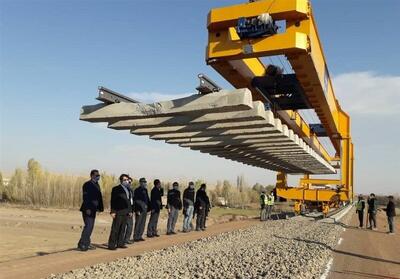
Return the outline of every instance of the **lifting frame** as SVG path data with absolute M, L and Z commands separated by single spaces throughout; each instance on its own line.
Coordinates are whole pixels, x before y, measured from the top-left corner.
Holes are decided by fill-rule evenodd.
M 312 11 L 311 6 L 308 0 L 264 0 L 225 7 L 212 9 L 208 16 L 208 44 L 206 52 L 206 62 L 211 66 L 236 88 L 247 88 L 252 91 L 253 99 L 266 102 L 265 97 L 252 84 L 252 79 L 265 75 L 266 65 L 259 59 L 270 56 L 284 55 L 290 64 L 303 90 L 307 100 L 318 116 L 325 131 L 337 154 L 331 156 L 320 142 L 316 134 L 296 110 L 277 110 L 273 113 L 292 129 L 320 155 L 330 163 L 340 162 L 340 179 L 311 179 L 307 173 L 300 181 L 298 187 L 288 187 L 287 182 L 287 174 L 278 171 L 276 184 L 277 196 L 296 201 L 295 210 L 299 213 L 303 205 L 319 203 L 323 212 L 327 213 L 331 207 L 338 207 L 340 201 L 351 202 L 353 198 L 353 172 L 354 150 L 350 132 L 350 116 L 342 110 L 335 96 Z M 262 37 L 252 38 L 240 38 L 235 27 L 241 18 L 251 19 L 266 13 L 270 15 L 274 21 L 285 21 L 286 27 L 284 32 Z M 315 189 L 314 186 L 336 185 L 336 189 Z

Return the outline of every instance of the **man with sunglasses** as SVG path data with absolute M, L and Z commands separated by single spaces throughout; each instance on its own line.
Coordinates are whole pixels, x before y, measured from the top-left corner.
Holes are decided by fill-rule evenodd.
M 84 227 L 82 231 L 81 237 L 78 243 L 78 249 L 81 251 L 93 250 L 96 248 L 91 245 L 91 241 L 90 239 L 94 226 L 96 216 L 96 212 L 103 212 L 104 209 L 103 204 L 102 194 L 98 182 L 100 178 L 99 171 L 94 169 L 90 173 L 91 180 L 85 182 L 82 188 L 83 196 L 83 201 L 80 210 L 82 212 L 82 216 L 84 224 Z
M 108 243 L 108 247 L 110 250 L 114 250 L 118 248 L 127 248 L 125 241 L 125 233 L 127 222 L 129 217 L 132 217 L 132 209 L 133 199 L 131 191 L 129 190 L 130 178 L 127 174 L 121 174 L 119 178 L 120 184 L 112 188 L 111 197 L 111 210 L 110 214 L 113 219 L 110 235 Z

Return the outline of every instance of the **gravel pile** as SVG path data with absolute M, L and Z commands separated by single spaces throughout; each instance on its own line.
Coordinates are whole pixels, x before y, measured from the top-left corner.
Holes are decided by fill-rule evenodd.
M 75 270 L 61 275 L 53 275 L 49 277 L 53 279 L 84 278 L 183 278 L 319 278 L 324 271 L 327 262 L 331 256 L 331 250 L 336 244 L 342 230 L 341 226 L 308 220 L 300 218 L 295 218 L 287 220 L 270 221 L 245 229 L 226 233 L 156 251 L 146 253 L 140 256 L 120 259 L 116 261 Z

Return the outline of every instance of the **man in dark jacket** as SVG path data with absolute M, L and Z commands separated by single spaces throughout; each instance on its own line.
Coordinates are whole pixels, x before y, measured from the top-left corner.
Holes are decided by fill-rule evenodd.
M 195 187 L 193 182 L 189 182 L 189 183 L 188 187 L 184 190 L 183 195 L 183 213 L 184 217 L 183 226 L 183 232 L 188 232 L 192 229 L 191 225 L 193 217 L 194 210 L 195 194 Z
M 389 200 L 386 208 L 382 210 L 386 211 L 387 218 L 388 220 L 389 230 L 388 234 L 394 234 L 394 218 L 396 215 L 394 199 L 393 195 L 388 197 Z
M 363 226 L 363 219 L 364 215 L 365 203 L 364 199 L 362 195 L 360 195 L 359 194 L 358 199 L 356 206 L 356 213 L 358 213 L 359 223 L 359 228 L 362 228 Z
M 126 225 L 128 218 L 132 216 L 132 200 L 133 198 L 129 189 L 129 176 L 125 174 L 121 174 L 119 178 L 120 184 L 114 187 L 113 188 L 111 194 L 111 210 L 110 214 L 113 219 L 112 226 L 108 243 L 108 247 L 110 250 L 114 250 L 118 248 L 128 248 L 125 244 L 125 235 Z
M 376 230 L 377 228 L 376 223 L 377 205 L 377 201 L 375 197 L 375 194 L 371 193 L 370 196 L 367 201 L 368 205 L 369 225 L 369 229 Z
M 146 221 L 147 216 L 147 212 L 150 211 L 150 201 L 147 189 L 147 182 L 145 178 L 140 178 L 139 183 L 139 187 L 136 188 L 134 192 L 134 198 L 135 218 L 134 241 L 144 241 L 143 237 Z
M 151 189 L 150 201 L 151 213 L 147 228 L 147 237 L 157 237 L 161 236 L 157 233 L 157 226 L 160 213 L 160 209 L 161 210 L 163 206 L 162 204 L 163 188 L 161 187 L 161 183 L 159 179 L 155 179 L 154 182 L 154 186 L 152 190 Z
M 89 249 L 95 249 L 95 247 L 91 245 L 91 241 L 90 238 L 94 227 L 96 212 L 103 212 L 104 209 L 101 191 L 98 182 L 100 178 L 99 170 L 93 170 L 89 173 L 91 178 L 89 181 L 85 182 L 82 188 L 83 196 L 83 201 L 80 209 L 84 223 L 84 227 L 82 231 L 81 237 L 78 243 L 78 249 L 82 251 L 86 251 Z
M 131 240 L 131 236 L 133 231 L 133 202 L 134 192 L 132 188 L 132 182 L 133 180 L 130 176 L 129 178 L 129 186 L 127 187 L 130 192 L 131 198 L 130 200 L 132 209 L 132 213 L 129 217 L 128 215 L 127 221 L 125 235 L 125 244 L 133 244 L 133 240 Z
M 167 196 L 167 205 L 169 216 L 168 214 L 167 229 L 167 235 L 176 234 L 175 230 L 175 226 L 178 218 L 179 212 L 182 208 L 182 205 L 181 194 L 179 190 L 179 186 L 178 182 L 174 182 L 173 185 L 173 189 L 169 190 Z
M 206 218 L 210 209 L 210 202 L 206 192 L 206 184 L 202 184 L 198 191 L 196 192 L 196 196 L 195 209 L 197 214 L 196 227 L 196 231 L 205 230 L 206 226 L 205 227 L 206 219 Z

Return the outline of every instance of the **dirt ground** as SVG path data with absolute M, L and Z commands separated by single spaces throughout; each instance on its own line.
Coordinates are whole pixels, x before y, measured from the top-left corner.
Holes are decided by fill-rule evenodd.
M 39 256 L 70 249 L 75 248 L 80 236 L 83 224 L 80 212 L 76 210 L 58 209 L 30 209 L 7 205 L 2 204 L 0 208 L 0 245 L 0 263 L 8 262 L 14 260 L 28 257 Z M 225 209 L 219 208 L 212 211 L 206 223 L 210 226 L 216 222 L 220 223 L 254 217 L 258 215 L 258 210 L 254 209 L 246 210 Z M 97 216 L 95 227 L 92 237 L 92 242 L 96 244 L 103 244 L 107 242 L 112 221 L 110 215 L 105 212 Z M 159 230 L 161 234 L 165 233 L 166 227 L 167 212 L 163 209 L 159 225 Z M 183 217 L 181 214 L 178 220 L 177 229 L 181 231 Z
M 356 279 L 360 278 L 391 279 L 400 279 L 400 216 L 397 216 L 395 222 L 395 235 L 387 235 L 388 227 L 386 216 L 384 212 L 379 212 L 377 218 L 377 230 L 358 229 L 358 218 L 354 211 L 352 218 L 349 224 L 343 225 L 344 231 L 341 236 L 338 246 L 333 251 L 333 264 L 330 270 L 328 279 Z
M 4 207 L 0 207 L 0 255 L 2 262 L 0 262 L 0 278 L 30 279 L 47 277 L 52 274 L 67 272 L 73 269 L 87 266 L 102 262 L 108 262 L 123 257 L 139 255 L 143 252 L 162 249 L 170 246 L 251 226 L 259 223 L 259 220 L 245 216 L 239 216 L 232 214 L 232 210 L 218 210 L 216 215 L 211 215 L 206 231 L 185 234 L 181 233 L 171 236 L 163 234 L 159 238 L 151 239 L 130 245 L 128 249 L 120 249 L 110 252 L 107 248 L 106 244 L 111 223 L 111 218 L 106 212 L 98 217 L 92 241 L 97 248 L 96 250 L 83 253 L 75 249 L 81 230 L 81 219 L 78 211 L 66 210 L 44 209 L 39 210 Z M 160 228 L 165 233 L 165 218 L 166 212 L 164 212 Z M 176 227 L 181 230 L 181 221 Z M 250 215 L 258 211 L 249 211 Z

